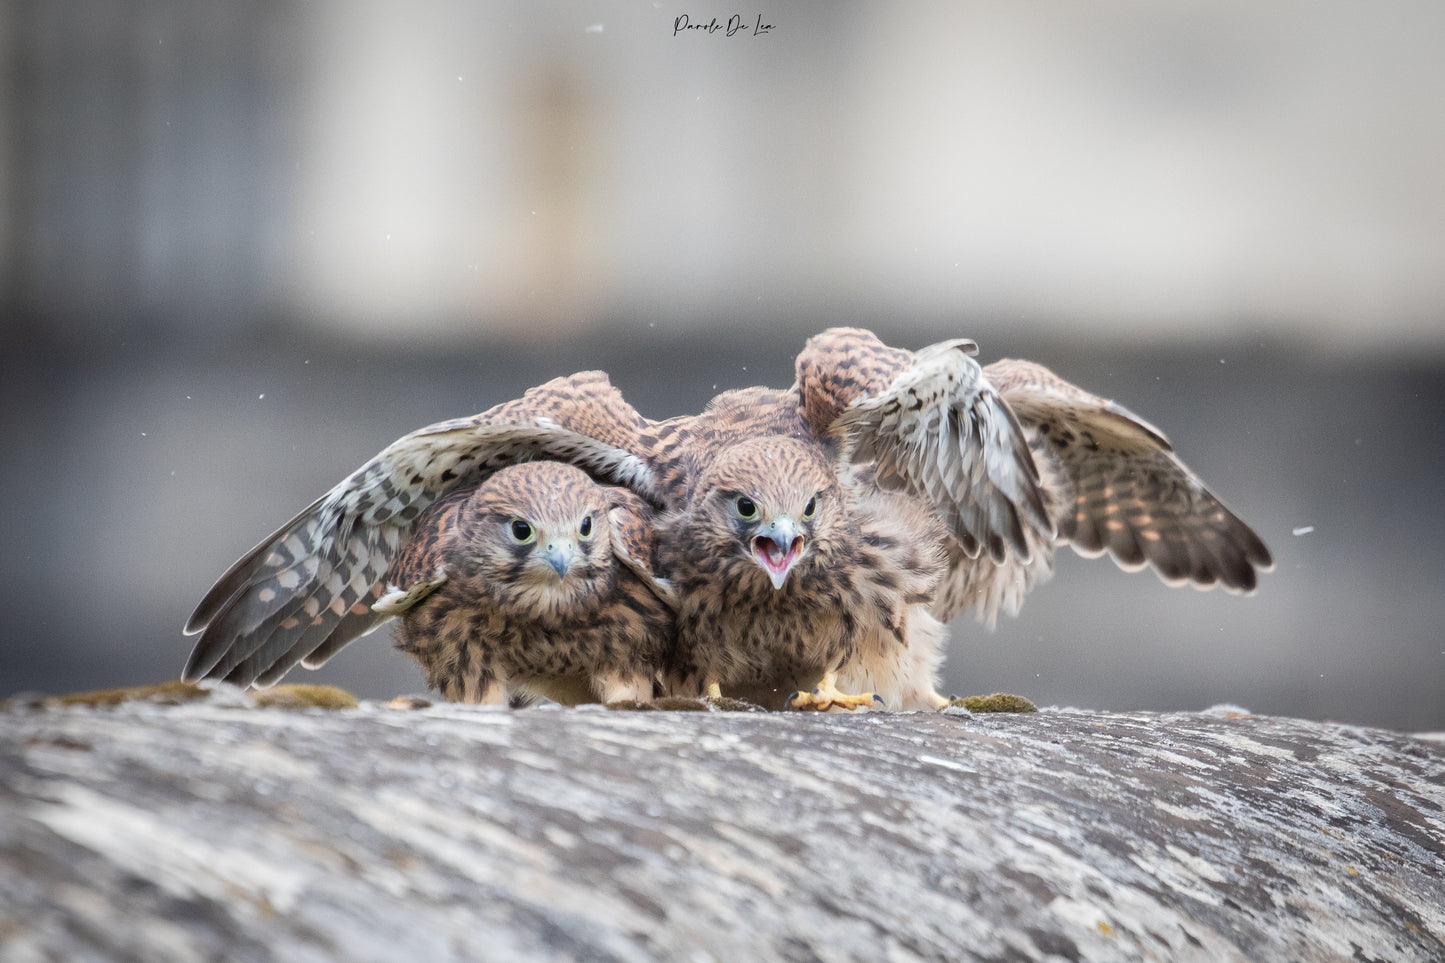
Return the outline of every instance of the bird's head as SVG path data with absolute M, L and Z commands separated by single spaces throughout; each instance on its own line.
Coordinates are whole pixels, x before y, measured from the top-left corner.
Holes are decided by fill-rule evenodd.
M 786 586 L 790 574 L 816 557 L 820 543 L 827 543 L 842 522 L 840 496 L 834 475 L 814 446 L 788 437 L 764 437 L 744 442 L 725 451 L 703 475 L 697 489 L 702 499 L 702 534 L 709 550 L 745 559 L 758 566 L 776 591 Z
M 610 589 L 614 575 L 608 490 L 574 467 L 554 462 L 530 462 L 504 469 L 491 477 L 474 495 L 465 542 L 480 582 L 480 590 L 504 612 L 535 618 L 578 616 L 596 608 Z

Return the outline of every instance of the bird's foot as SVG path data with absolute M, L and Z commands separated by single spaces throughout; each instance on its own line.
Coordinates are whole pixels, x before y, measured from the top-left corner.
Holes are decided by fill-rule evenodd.
M 951 698 L 943 708 L 960 707 L 975 713 L 1033 713 L 1039 710 L 1029 699 L 1018 695 L 1006 693 L 994 693 L 989 695 Z
M 820 711 L 839 710 L 880 709 L 885 708 L 884 700 L 876 694 L 870 692 L 860 693 L 844 693 L 837 688 L 834 674 L 829 671 L 818 685 L 809 692 L 796 691 L 787 699 L 787 706 L 794 709 Z

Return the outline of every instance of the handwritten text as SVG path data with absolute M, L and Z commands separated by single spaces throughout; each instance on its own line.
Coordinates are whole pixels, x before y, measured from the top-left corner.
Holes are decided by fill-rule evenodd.
M 764 22 L 762 16 L 758 15 L 754 21 L 749 24 L 740 14 L 734 14 L 724 21 L 714 16 L 706 21 L 693 21 L 689 15 L 684 14 L 674 18 L 674 36 L 694 32 L 710 35 L 721 32 L 727 37 L 738 35 L 762 36 L 774 30 L 774 24 Z

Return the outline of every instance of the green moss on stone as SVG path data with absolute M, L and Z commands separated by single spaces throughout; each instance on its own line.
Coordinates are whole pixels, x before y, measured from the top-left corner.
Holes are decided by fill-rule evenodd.
M 348 709 L 357 707 L 358 701 L 354 695 L 337 687 L 325 685 L 288 684 L 254 691 L 250 694 L 258 706 L 288 709 L 320 708 L 325 709 Z
M 965 697 L 951 700 L 949 705 L 958 705 L 976 713 L 1029 713 L 1038 712 L 1037 708 L 1030 700 L 1018 695 L 1006 693 L 994 693 L 989 695 Z
M 167 705 L 176 705 L 207 698 L 212 694 L 205 688 L 178 680 L 171 680 L 163 683 L 130 687 L 113 688 L 73 693 L 47 698 L 43 704 L 62 706 L 99 706 L 112 707 L 125 703 L 146 701 Z

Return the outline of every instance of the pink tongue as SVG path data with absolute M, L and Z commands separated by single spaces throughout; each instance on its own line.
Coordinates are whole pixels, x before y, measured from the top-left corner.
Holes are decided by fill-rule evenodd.
M 783 569 L 794 553 L 796 541 L 785 550 L 770 539 L 757 538 L 754 545 L 755 551 L 761 554 L 765 565 L 770 569 L 776 571 Z

